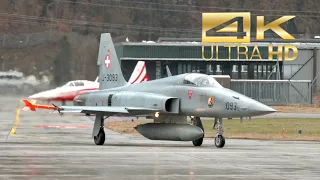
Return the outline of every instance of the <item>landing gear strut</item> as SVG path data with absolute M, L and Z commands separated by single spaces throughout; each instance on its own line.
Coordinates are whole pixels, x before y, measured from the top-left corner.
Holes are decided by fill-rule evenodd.
M 215 138 L 215 146 L 219 148 L 220 148 L 224 147 L 225 143 L 225 138 L 223 136 L 223 125 L 222 118 L 215 118 L 214 127 L 215 129 L 216 127 L 217 133 L 217 134 Z
M 98 145 L 103 145 L 105 141 L 104 123 L 104 121 L 103 114 L 97 114 L 95 120 L 93 130 L 92 136 L 93 136 L 95 144 Z
M 203 127 L 200 117 L 194 117 L 196 118 L 191 118 L 192 124 L 202 129 L 204 133 L 204 131 Z M 201 146 L 203 142 L 203 140 L 204 134 L 203 137 L 200 138 L 196 140 L 192 141 L 193 145 L 196 146 Z

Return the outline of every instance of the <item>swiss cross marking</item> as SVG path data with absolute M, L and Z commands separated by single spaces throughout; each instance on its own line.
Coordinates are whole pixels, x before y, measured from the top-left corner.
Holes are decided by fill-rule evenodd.
M 104 62 L 106 68 L 109 68 L 111 66 L 111 62 L 110 55 L 106 55 Z

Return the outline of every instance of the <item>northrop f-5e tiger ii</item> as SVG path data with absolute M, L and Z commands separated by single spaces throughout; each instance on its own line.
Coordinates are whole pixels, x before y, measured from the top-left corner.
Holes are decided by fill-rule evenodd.
M 249 117 L 263 115 L 275 112 L 275 110 L 261 103 L 243 95 L 228 89 L 224 88 L 212 77 L 206 74 L 194 73 L 187 73 L 135 84 L 127 83 L 123 76 L 110 34 L 105 32 L 101 36 L 98 59 L 100 84 L 99 91 L 85 93 L 78 96 L 73 100 L 74 106 L 49 106 L 33 104 L 26 100 L 23 100 L 29 108 L 34 111 L 37 108 L 43 108 L 55 110 L 62 112 L 78 112 L 82 113 L 95 114 L 95 118 L 92 135 L 96 145 L 103 145 L 105 141 L 104 122 L 105 117 L 116 116 L 136 116 L 144 115 L 153 117 L 154 122 L 139 125 L 134 128 L 146 138 L 153 140 L 192 141 L 194 146 L 201 146 L 204 138 L 204 131 L 200 117 L 211 117 L 215 119 L 214 127 L 218 130 L 215 139 L 215 147 L 222 148 L 225 144 L 225 139 L 223 136 L 223 118 L 236 118 Z M 192 117 L 192 125 L 187 122 L 187 116 Z

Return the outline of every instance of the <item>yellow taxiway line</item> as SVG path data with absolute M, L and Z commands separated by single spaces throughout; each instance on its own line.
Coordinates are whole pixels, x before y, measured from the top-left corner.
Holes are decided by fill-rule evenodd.
M 20 99 L 19 104 L 16 111 L 16 116 L 15 120 L 14 125 L 10 133 L 12 135 L 14 135 L 16 133 L 16 129 L 18 125 L 19 121 L 20 111 L 20 107 L 21 101 Z

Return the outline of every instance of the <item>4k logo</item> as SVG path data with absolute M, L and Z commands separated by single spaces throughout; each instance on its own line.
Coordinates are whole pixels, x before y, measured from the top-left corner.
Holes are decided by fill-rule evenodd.
M 233 43 L 249 43 L 250 39 L 251 27 L 250 12 L 241 12 L 237 13 L 202 13 L 202 43 L 216 43 L 220 42 Z M 274 31 L 277 34 L 284 40 L 294 40 L 295 38 L 279 26 L 283 23 L 295 17 L 296 16 L 283 16 L 267 24 L 264 23 L 264 16 L 257 16 L 256 37 L 257 40 L 263 40 L 265 31 L 270 30 Z

